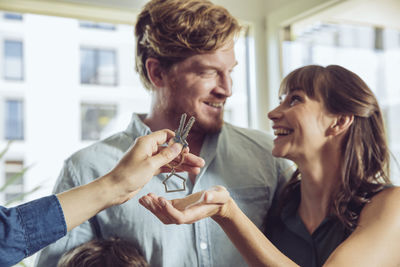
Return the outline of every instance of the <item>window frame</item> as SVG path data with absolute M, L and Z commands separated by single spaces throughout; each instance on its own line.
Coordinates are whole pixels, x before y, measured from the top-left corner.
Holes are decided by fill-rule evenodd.
M 24 81 L 25 79 L 25 60 L 24 45 L 24 41 L 20 39 L 16 38 L 7 38 L 7 37 L 3 39 L 3 51 L 2 55 L 3 61 L 3 79 L 7 81 Z M 20 61 L 21 65 L 20 76 L 19 78 L 9 77 L 7 75 L 7 63 L 6 48 L 6 44 L 7 42 L 20 43 L 21 45 L 21 56 Z
M 4 137 L 3 135 L 4 140 L 8 140 L 23 141 L 25 140 L 25 103 L 23 99 L 10 98 L 6 98 L 4 101 L 4 115 L 5 113 L 4 120 Z M 8 127 L 9 120 L 8 113 L 9 102 L 16 102 L 20 103 L 20 107 L 21 109 L 20 111 L 22 120 L 18 121 L 18 125 L 21 129 L 20 135 L 16 138 L 13 138 L 16 136 L 9 136 L 8 133 L 8 129 L 11 127 Z
M 80 67 L 80 85 L 83 86 L 99 86 L 114 87 L 118 87 L 119 85 L 119 76 L 118 53 L 118 49 L 114 48 L 107 48 L 84 45 L 81 45 L 79 49 L 79 54 L 80 58 L 79 60 L 80 64 L 79 69 Z M 98 71 L 100 64 L 99 65 L 100 59 L 99 55 L 101 51 L 106 51 L 113 52 L 114 56 L 114 63 L 113 61 L 114 68 L 114 72 L 113 74 L 114 78 L 114 82 L 109 84 L 99 82 L 99 78 Z M 94 83 L 88 82 L 83 82 L 82 79 L 82 50 L 90 50 L 93 52 L 95 52 L 95 56 L 94 60 L 95 64 L 95 81 Z

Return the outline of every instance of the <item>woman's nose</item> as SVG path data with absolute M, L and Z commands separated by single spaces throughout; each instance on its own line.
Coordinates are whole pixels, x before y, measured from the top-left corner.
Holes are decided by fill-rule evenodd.
M 273 121 L 276 120 L 278 120 L 282 115 L 282 113 L 280 109 L 280 105 L 278 105 L 275 109 L 271 110 L 268 114 L 268 118 Z

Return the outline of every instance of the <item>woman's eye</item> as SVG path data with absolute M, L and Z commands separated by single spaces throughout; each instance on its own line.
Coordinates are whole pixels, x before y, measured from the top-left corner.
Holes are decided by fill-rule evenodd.
M 280 95 L 279 98 L 279 105 L 281 105 L 285 100 L 287 96 L 286 94 L 282 94 L 284 95 Z
M 292 106 L 302 101 L 301 97 L 296 95 L 293 95 L 290 99 L 289 105 Z

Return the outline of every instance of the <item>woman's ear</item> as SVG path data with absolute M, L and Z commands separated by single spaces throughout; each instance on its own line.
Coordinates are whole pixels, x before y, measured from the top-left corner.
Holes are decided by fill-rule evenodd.
M 354 115 L 340 115 L 336 117 L 328 130 L 328 134 L 334 136 L 336 136 L 340 134 L 345 132 L 352 124 L 354 120 Z
M 162 76 L 162 72 L 163 70 L 159 61 L 160 60 L 158 60 L 154 58 L 148 58 L 145 64 L 148 77 L 153 86 L 156 88 L 164 86 L 163 78 Z

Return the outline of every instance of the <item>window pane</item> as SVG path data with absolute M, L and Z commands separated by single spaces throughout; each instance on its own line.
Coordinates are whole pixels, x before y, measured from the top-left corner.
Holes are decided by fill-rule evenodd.
M 81 104 L 81 136 L 82 140 L 98 140 L 102 137 L 101 134 L 102 132 L 112 119 L 115 118 L 117 112 L 115 111 L 117 110 L 115 105 L 90 104 Z
M 99 84 L 105 84 L 112 85 L 116 84 L 116 75 L 115 71 L 116 71 L 115 65 L 116 67 L 115 56 L 115 51 L 103 51 L 99 50 L 98 57 L 99 55 L 98 76 L 98 80 Z
M 17 175 L 23 171 L 23 162 L 21 161 L 6 161 L 4 166 L 5 170 L 5 173 L 6 183 L 10 181 L 10 179 L 14 179 L 14 181 L 4 189 L 5 202 L 7 202 L 19 196 L 24 193 L 24 181 L 23 176 L 19 176 Z
M 115 86 L 117 83 L 116 58 L 116 54 L 114 50 L 104 50 L 85 48 L 81 48 L 81 83 L 86 84 L 111 85 Z
M 106 30 L 115 30 L 115 25 L 107 23 L 96 23 L 88 21 L 80 21 L 79 23 L 80 27 L 87 28 L 99 29 Z
M 13 13 L 6 13 L 2 16 L 6 19 L 11 20 L 22 20 L 22 18 L 23 18 L 21 14 Z
M 4 43 L 4 78 L 6 79 L 17 80 L 22 80 L 23 78 L 23 47 L 22 42 L 18 41 L 14 41 L 6 40 Z
M 81 48 L 81 83 L 87 84 L 91 84 L 95 83 L 96 79 L 96 75 L 95 50 Z
M 22 140 L 24 139 L 23 128 L 24 119 L 23 112 L 23 105 L 22 101 L 14 100 L 8 100 L 7 102 L 6 100 L 5 121 L 6 125 L 5 126 L 5 138 L 8 140 Z

